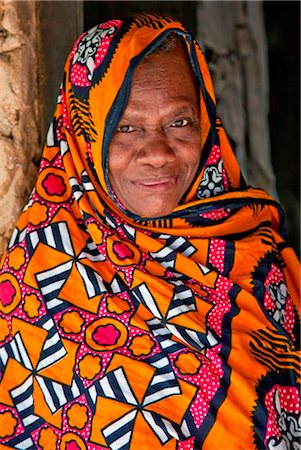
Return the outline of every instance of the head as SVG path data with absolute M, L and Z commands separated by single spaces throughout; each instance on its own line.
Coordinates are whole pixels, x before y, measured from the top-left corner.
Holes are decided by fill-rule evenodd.
M 181 36 L 172 34 L 155 51 L 144 57 L 133 73 L 129 98 L 128 102 L 109 147 L 109 179 L 112 190 L 126 209 L 139 216 L 156 218 L 170 214 L 180 202 L 193 181 L 199 165 L 201 148 L 199 97 L 199 89 L 195 75 L 190 64 L 185 42 Z

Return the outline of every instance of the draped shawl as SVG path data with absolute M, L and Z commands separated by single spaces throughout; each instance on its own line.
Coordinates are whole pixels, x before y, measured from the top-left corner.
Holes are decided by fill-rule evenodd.
M 215 114 L 215 99 L 210 75 L 201 49 L 191 34 L 177 21 L 157 15 L 141 15 L 136 17 L 106 22 L 83 34 L 76 42 L 67 60 L 53 120 L 49 128 L 35 188 L 16 225 L 1 264 L 0 287 L 0 402 L 0 437 L 3 448 L 26 449 L 186 449 L 299 449 L 298 403 L 298 283 L 296 278 L 297 260 L 286 239 L 282 213 L 278 203 L 262 190 L 247 187 L 220 122 Z M 134 215 L 117 202 L 108 182 L 108 146 L 127 103 L 133 71 L 145 54 L 155 49 L 171 30 L 184 36 L 192 67 L 200 87 L 201 158 L 196 176 L 184 199 L 169 216 L 154 219 Z

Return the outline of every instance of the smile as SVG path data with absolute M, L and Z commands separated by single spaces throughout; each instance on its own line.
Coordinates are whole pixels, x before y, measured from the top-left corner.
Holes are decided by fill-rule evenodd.
M 155 178 L 157 179 L 141 180 L 135 181 L 134 184 L 137 187 L 141 189 L 148 190 L 163 191 L 172 188 L 176 185 L 178 177 L 176 176 L 171 176 L 173 177 Z

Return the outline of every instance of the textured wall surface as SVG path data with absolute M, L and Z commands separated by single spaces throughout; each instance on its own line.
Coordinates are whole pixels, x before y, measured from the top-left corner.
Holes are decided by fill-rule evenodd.
M 9 237 L 22 208 L 28 198 L 37 170 L 33 162 L 36 152 L 39 148 L 39 136 L 37 124 L 38 110 L 36 44 L 37 40 L 36 5 L 35 1 L 18 1 L 0 0 L 0 7 L 0 212 L 0 254 L 4 251 Z

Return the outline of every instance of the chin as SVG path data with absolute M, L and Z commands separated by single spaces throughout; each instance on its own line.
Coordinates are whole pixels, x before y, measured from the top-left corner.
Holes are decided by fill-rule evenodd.
M 136 209 L 136 211 L 134 211 L 134 213 L 142 217 L 155 218 L 153 219 L 169 215 L 173 212 L 174 208 L 169 208 L 163 207 L 165 208 L 157 209 L 158 208 L 154 209 Z

